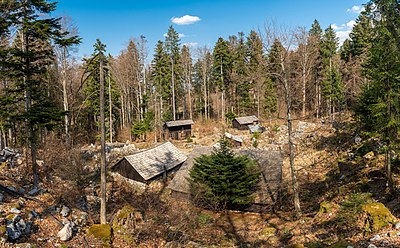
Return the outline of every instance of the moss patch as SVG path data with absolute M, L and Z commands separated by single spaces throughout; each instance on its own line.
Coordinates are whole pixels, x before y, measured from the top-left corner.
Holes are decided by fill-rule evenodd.
M 129 216 L 135 212 L 135 208 L 131 207 L 133 206 L 127 205 L 125 206 L 118 212 L 117 217 L 117 218 L 122 219 L 128 218 Z
M 106 224 L 94 224 L 88 229 L 88 233 L 89 235 L 93 235 L 94 237 L 102 240 L 105 242 L 110 242 L 112 237 L 112 230 L 110 225 Z
M 366 218 L 364 230 L 368 233 L 378 231 L 390 225 L 395 223 L 395 217 L 391 214 L 390 210 L 386 208 L 383 204 L 378 202 L 373 202 L 375 203 L 369 203 L 362 206 L 362 210 L 365 215 L 366 213 Z
M 8 238 L 6 225 L 4 224 L 5 225 L 1 225 L 0 228 L 0 237 L 6 239 Z
M 327 213 L 331 213 L 333 205 L 332 204 L 332 203 L 325 201 L 324 201 L 320 203 L 320 207 L 318 213 L 319 214 Z

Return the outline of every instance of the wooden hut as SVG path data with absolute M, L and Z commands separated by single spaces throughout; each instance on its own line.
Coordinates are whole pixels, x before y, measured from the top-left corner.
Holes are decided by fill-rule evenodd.
M 190 137 L 191 135 L 192 125 L 195 123 L 191 120 L 178 120 L 174 121 L 169 121 L 165 122 L 164 127 L 164 138 L 167 139 L 181 140 Z
M 252 116 L 238 117 L 232 120 L 232 126 L 237 129 L 242 130 L 247 130 L 250 128 L 247 126 L 251 125 L 255 125 L 259 123 L 259 119 L 255 116 L 254 115 Z
M 181 152 L 170 142 L 167 142 L 156 147 L 131 155 L 125 157 L 120 160 L 112 167 L 112 171 L 117 172 L 124 177 L 140 182 L 144 183 L 148 183 L 152 181 L 166 176 L 168 172 L 175 170 L 180 165 L 188 158 Z

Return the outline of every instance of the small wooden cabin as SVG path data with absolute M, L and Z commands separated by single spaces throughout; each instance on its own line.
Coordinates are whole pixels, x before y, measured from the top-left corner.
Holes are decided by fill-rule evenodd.
M 243 139 L 241 137 L 233 135 L 229 133 L 225 132 L 225 136 L 229 141 L 232 147 L 237 148 L 241 147 L 243 143 Z
M 242 130 L 247 130 L 249 129 L 248 125 L 256 125 L 259 123 L 259 119 L 255 116 L 254 115 L 252 116 L 238 117 L 232 120 L 232 126 L 237 129 Z
M 191 120 L 178 120 L 174 121 L 169 121 L 165 122 L 164 127 L 164 138 L 167 139 L 181 140 L 190 137 L 191 135 L 192 125 L 195 123 Z
M 170 142 L 167 142 L 156 147 L 131 155 L 125 157 L 120 160 L 112 167 L 112 171 L 117 172 L 122 176 L 142 183 L 149 183 L 152 181 L 166 176 L 168 172 L 178 169 L 179 167 L 187 158 L 183 153 Z

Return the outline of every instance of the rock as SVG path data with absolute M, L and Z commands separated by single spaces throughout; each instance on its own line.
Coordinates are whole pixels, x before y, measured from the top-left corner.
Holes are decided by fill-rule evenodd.
M 21 237 L 22 233 L 14 224 L 15 223 L 11 223 L 7 225 L 7 234 L 8 238 L 12 241 L 14 241 Z
M 356 135 L 355 139 L 354 140 L 356 144 L 359 144 L 362 140 L 360 136 Z
M 61 241 L 66 241 L 72 238 L 72 228 L 70 223 L 67 224 L 58 232 L 57 237 L 60 238 Z
M 12 191 L 17 192 L 15 187 L 13 186 L 7 186 L 8 189 Z
M 16 214 L 20 214 L 21 212 L 22 211 L 16 208 L 12 208 L 10 211 L 11 213 Z
M 33 210 L 28 214 L 29 219 L 31 220 L 39 218 L 39 214 Z
M 369 240 L 371 241 L 377 241 L 381 240 L 381 239 L 380 235 L 376 235 Z
M 24 220 L 22 219 L 21 219 L 16 223 L 16 227 L 22 232 L 25 231 L 26 227 L 26 224 Z
M 378 247 L 373 244 L 369 244 L 367 248 L 376 248 Z
M 4 196 L 1 192 L 0 194 L 0 202 L 2 202 L 4 198 Z
M 16 247 L 17 248 L 32 248 L 32 245 L 29 243 L 19 243 L 21 244 L 17 244 Z
M 70 210 L 67 206 L 63 205 L 61 210 L 60 213 L 63 217 L 67 217 L 69 215 L 70 211 Z
M 110 225 L 104 224 L 93 224 L 88 230 L 88 234 L 91 235 L 95 236 L 94 237 L 106 242 L 111 242 L 112 234 L 112 230 Z
M 369 152 L 363 156 L 365 159 L 372 159 L 374 157 L 374 153 L 375 152 L 371 151 Z
M 400 222 L 397 222 L 395 225 L 395 229 L 397 230 L 400 229 Z
M 33 188 L 35 189 L 30 190 L 27 194 L 32 196 L 37 194 L 39 191 L 39 189 L 37 188 Z
M 364 214 L 365 216 L 366 214 L 366 219 L 364 228 L 366 232 L 375 232 L 379 231 L 385 227 L 389 225 L 394 223 L 396 219 L 395 218 L 391 213 L 389 209 L 385 207 L 382 203 L 376 202 L 372 203 L 370 203 L 362 205 L 362 210 Z
M 352 246 L 348 246 L 345 248 L 355 248 Z

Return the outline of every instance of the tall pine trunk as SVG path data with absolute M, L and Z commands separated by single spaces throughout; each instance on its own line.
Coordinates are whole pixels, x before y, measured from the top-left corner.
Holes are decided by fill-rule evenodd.
M 105 108 L 104 85 L 103 64 L 103 60 L 101 52 L 99 55 L 100 57 L 100 122 L 101 128 L 100 126 L 101 136 L 101 163 L 100 167 L 101 173 L 100 192 L 101 190 L 100 207 L 100 220 L 101 224 L 107 224 L 106 215 L 106 165 L 105 142 L 106 137 L 105 126 Z

